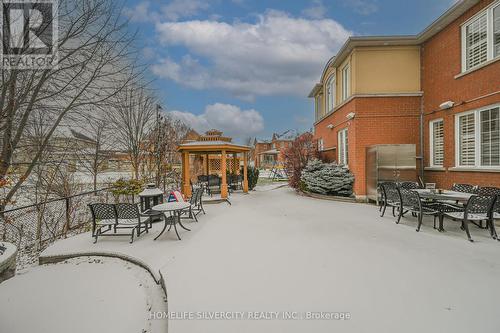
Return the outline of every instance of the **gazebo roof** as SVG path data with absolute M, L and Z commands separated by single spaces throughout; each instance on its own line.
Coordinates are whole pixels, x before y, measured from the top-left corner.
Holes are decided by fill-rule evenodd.
M 249 146 L 233 144 L 233 143 L 225 141 L 193 141 L 185 143 L 179 145 L 178 151 L 201 152 L 220 152 L 224 150 L 227 152 L 247 152 L 251 149 Z
M 200 136 L 198 140 L 192 141 L 186 141 L 182 143 L 178 146 L 178 151 L 182 152 L 183 151 L 198 153 L 219 153 L 225 151 L 229 153 L 233 153 L 248 152 L 251 148 L 248 146 L 243 145 L 239 145 L 232 143 L 232 139 L 228 137 L 224 137 L 222 132 L 215 130 L 210 130 L 205 133 L 205 135 Z

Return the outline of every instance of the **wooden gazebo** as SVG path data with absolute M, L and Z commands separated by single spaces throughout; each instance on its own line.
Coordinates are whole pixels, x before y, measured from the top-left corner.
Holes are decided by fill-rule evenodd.
M 228 155 L 233 155 L 233 160 L 232 165 L 234 174 L 239 171 L 239 164 L 235 161 L 239 161 L 236 157 L 238 154 L 243 155 L 243 192 L 248 193 L 248 180 L 247 176 L 248 156 L 250 149 L 248 146 L 233 144 L 231 138 L 222 136 L 222 132 L 215 130 L 210 130 L 204 135 L 193 141 L 188 141 L 179 145 L 178 150 L 182 155 L 182 189 L 184 196 L 191 197 L 190 155 L 200 155 L 204 156 L 204 170 L 206 175 L 210 174 L 209 155 L 220 155 L 221 192 L 221 198 L 226 199 L 228 196 L 228 187 L 226 174 L 227 170 Z

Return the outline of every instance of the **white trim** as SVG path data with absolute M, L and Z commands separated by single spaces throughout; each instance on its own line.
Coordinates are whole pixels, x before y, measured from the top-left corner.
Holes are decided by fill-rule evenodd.
M 347 169 L 349 163 L 348 144 L 349 140 L 348 139 L 348 128 L 343 128 L 337 132 L 337 148 L 338 146 L 337 152 L 338 150 L 337 157 L 337 161 L 339 165 L 344 165 Z M 343 152 L 343 158 L 341 162 L 341 158 L 340 153 Z M 340 141 L 341 137 L 343 138 L 342 142 Z
M 342 86 L 341 84 L 342 89 L 341 93 L 342 101 L 346 100 L 349 98 L 350 94 L 351 86 L 350 88 L 351 81 L 351 77 L 350 79 L 351 73 L 350 62 L 348 62 L 342 69 Z
M 355 98 L 370 98 L 393 97 L 419 97 L 423 96 L 423 92 L 415 92 L 413 93 L 384 93 L 362 94 L 355 94 L 351 95 L 348 99 L 340 103 L 335 107 L 333 111 L 325 113 L 325 114 L 313 124 L 316 125 L 341 108 Z
M 318 141 L 318 152 L 323 152 L 324 150 L 324 142 L 323 138 L 319 138 Z
M 444 157 L 445 153 L 444 146 L 444 119 L 442 118 L 438 118 L 440 119 L 435 119 L 431 121 L 429 121 L 429 140 L 430 138 L 429 145 L 429 150 L 430 154 L 429 156 L 430 162 L 429 164 L 431 168 L 436 168 L 443 167 L 444 163 Z M 443 164 L 439 165 L 434 163 L 434 128 L 433 124 L 438 122 L 443 122 Z
M 500 103 L 496 103 L 490 105 L 484 106 L 480 108 L 456 114 L 455 115 L 455 167 L 449 169 L 460 170 L 473 170 L 477 171 L 486 170 L 484 171 L 499 170 L 500 172 L 500 166 L 481 166 L 481 145 L 480 138 L 481 134 L 480 113 L 484 111 L 490 110 L 496 108 L 500 108 Z M 470 114 L 474 114 L 474 127 L 475 147 L 474 166 L 466 166 L 460 165 L 460 130 L 459 125 L 460 121 L 460 117 L 465 116 Z
M 326 101 L 325 106 L 326 104 L 327 113 L 333 112 L 335 108 L 336 104 L 336 74 L 334 73 L 332 74 L 331 74 L 327 81 L 326 90 Z M 331 106 L 330 103 L 330 98 L 332 99 L 331 102 Z
M 493 13 L 494 9 L 498 6 L 500 6 L 500 0 L 495 2 L 494 2 L 482 10 L 477 13 L 466 21 L 460 25 L 461 41 L 461 54 L 462 62 L 461 67 L 462 69 L 461 74 L 465 74 L 474 70 L 483 65 L 491 62 L 495 59 L 500 58 L 500 54 L 494 57 L 494 38 Z M 486 40 L 487 44 L 487 57 L 486 61 L 471 68 L 467 68 L 467 58 L 466 35 L 466 30 L 469 25 L 475 21 L 481 18 L 485 14 L 487 23 L 486 26 L 487 36 Z

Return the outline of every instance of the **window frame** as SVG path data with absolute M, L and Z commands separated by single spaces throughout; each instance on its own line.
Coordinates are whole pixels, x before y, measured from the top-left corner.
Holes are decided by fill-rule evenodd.
M 320 152 L 324 151 L 324 142 L 323 138 L 319 138 L 318 141 L 318 151 Z
M 318 94 L 315 98 L 315 112 L 316 120 L 317 120 L 321 119 L 322 115 L 321 114 L 321 96 L 319 95 Z
M 485 166 L 481 165 L 481 155 L 482 151 L 481 144 L 481 129 L 480 114 L 481 112 L 497 108 L 500 108 L 500 102 L 495 104 L 489 105 L 476 109 L 456 114 L 455 117 L 455 167 L 459 168 L 470 169 L 496 170 L 500 170 L 500 164 L 497 166 Z M 474 138 L 475 144 L 474 165 L 460 165 L 460 118 L 463 116 L 469 115 L 474 113 Z M 500 119 L 500 113 L 499 116 Z
M 500 57 L 500 53 L 495 56 L 494 53 L 494 37 L 493 14 L 495 9 L 500 6 L 500 0 L 494 2 L 461 24 L 460 28 L 461 38 L 461 55 L 462 59 L 461 61 L 462 73 L 468 72 L 480 67 L 485 64 Z M 487 30 L 487 60 L 470 68 L 467 68 L 467 40 L 466 31 L 467 27 L 480 18 L 484 15 L 486 15 L 487 23 L 486 32 Z
M 340 130 L 339 130 L 337 134 L 337 145 L 338 149 L 337 156 L 337 161 L 339 165 L 342 165 L 348 168 L 349 159 L 348 152 L 348 128 L 344 128 Z M 341 150 L 344 154 L 342 162 L 341 160 Z M 341 137 L 343 137 L 343 141 L 341 143 Z
M 351 77 L 350 63 L 347 63 L 342 69 L 342 92 L 341 97 L 342 95 L 342 100 L 344 101 L 348 99 L 350 95 L 350 82 L 351 80 L 350 75 Z
M 328 110 L 328 114 L 334 111 L 336 104 L 336 74 L 334 73 L 332 74 L 331 74 L 327 81 L 326 98 L 326 106 Z M 331 99 L 331 107 L 330 104 L 330 97 Z
M 430 164 L 429 162 L 430 167 L 443 167 L 444 165 L 445 150 L 444 147 L 445 147 L 444 140 L 445 137 L 444 132 L 444 120 L 443 118 L 439 118 L 437 119 L 431 120 L 429 123 L 429 152 Z M 443 163 L 441 164 L 436 164 L 435 162 L 434 149 L 434 124 L 442 121 L 443 125 Z

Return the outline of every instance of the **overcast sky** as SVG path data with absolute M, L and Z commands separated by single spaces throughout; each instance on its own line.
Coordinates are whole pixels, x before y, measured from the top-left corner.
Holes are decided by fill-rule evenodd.
M 215 127 L 232 136 L 242 138 L 250 136 L 265 137 L 291 129 L 306 130 L 312 127 L 314 113 L 312 103 L 306 96 L 317 81 L 327 60 L 336 53 L 349 35 L 361 35 L 414 34 L 419 32 L 451 6 L 454 0 L 421 0 L 417 1 L 395 0 L 267 0 L 173 0 L 169 1 L 149 0 L 126 0 L 125 15 L 131 19 L 131 29 L 139 29 L 143 60 L 150 64 L 150 75 L 155 78 L 155 85 L 159 92 L 164 108 L 200 131 Z

